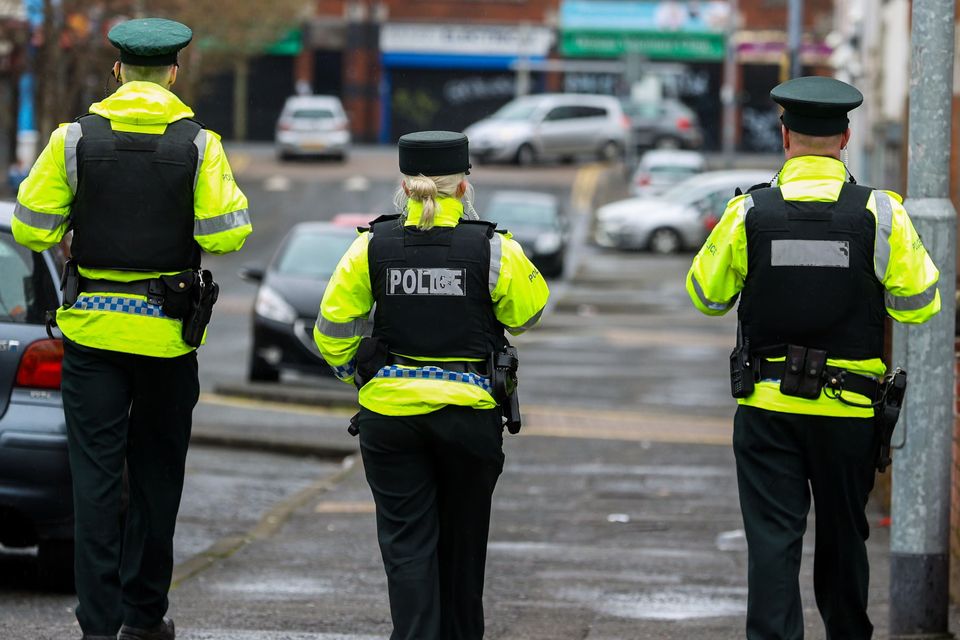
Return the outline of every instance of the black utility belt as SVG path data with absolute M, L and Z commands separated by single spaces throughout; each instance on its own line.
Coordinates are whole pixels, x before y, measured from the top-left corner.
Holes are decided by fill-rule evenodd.
M 117 293 L 131 295 L 144 295 L 150 304 L 162 305 L 168 295 L 187 294 L 196 284 L 198 277 L 198 273 L 191 270 L 172 275 L 128 282 L 124 282 L 101 279 L 79 278 L 79 291 L 85 293 Z
M 486 362 L 482 361 L 435 361 L 414 359 L 394 354 L 389 354 L 387 358 L 387 365 L 397 365 L 409 367 L 435 367 L 450 371 L 465 373 L 471 373 L 485 377 L 488 377 L 488 367 Z
M 865 396 L 872 402 L 879 400 L 882 396 L 883 387 L 878 380 L 825 364 L 825 353 L 822 358 L 819 351 L 806 349 L 806 357 L 801 358 L 799 352 L 794 352 L 792 359 L 789 352 L 785 361 L 770 361 L 755 355 L 753 367 L 755 381 L 769 379 L 780 380 L 780 391 L 786 395 L 812 399 L 819 398 L 822 388 L 827 387 L 838 394 L 847 391 Z

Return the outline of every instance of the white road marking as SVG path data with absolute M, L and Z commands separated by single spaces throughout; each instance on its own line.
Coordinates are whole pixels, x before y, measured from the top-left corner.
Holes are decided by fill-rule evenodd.
M 215 630 L 193 630 L 181 634 L 184 640 L 382 640 L 382 636 L 347 634 L 320 633 L 261 630 L 240 630 L 219 629 Z
M 360 192 L 370 190 L 370 180 L 363 176 L 353 176 L 344 181 L 343 186 L 344 190 L 350 192 Z
M 264 182 L 264 190 L 270 192 L 277 192 L 288 191 L 291 186 L 291 181 L 288 177 L 281 175 L 275 175 L 267 178 Z

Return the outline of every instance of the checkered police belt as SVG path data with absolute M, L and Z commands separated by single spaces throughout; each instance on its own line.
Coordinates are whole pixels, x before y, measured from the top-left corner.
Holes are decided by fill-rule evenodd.
M 106 311 L 161 318 L 167 318 L 159 305 L 153 305 L 144 300 L 117 296 L 87 295 L 81 294 L 71 309 L 90 311 Z
M 382 367 L 374 377 L 379 378 L 404 378 L 419 379 L 440 380 L 472 384 L 481 388 L 489 393 L 492 393 L 492 386 L 489 378 L 474 373 L 450 371 L 433 366 L 427 366 L 419 368 L 407 368 L 394 365 Z

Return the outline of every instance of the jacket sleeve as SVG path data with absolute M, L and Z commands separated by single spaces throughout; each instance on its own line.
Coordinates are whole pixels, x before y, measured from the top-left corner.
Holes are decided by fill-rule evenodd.
M 239 250 L 252 230 L 247 199 L 235 182 L 232 171 L 218 135 L 210 130 L 202 129 L 195 140 L 199 155 L 194 200 L 195 221 L 194 238 L 204 251 L 215 254 L 221 254 Z
M 897 194 L 884 191 L 875 191 L 868 206 L 877 216 L 877 227 L 874 256 L 876 274 L 885 288 L 885 306 L 890 316 L 899 322 L 908 323 L 923 323 L 940 311 L 941 301 L 938 289 L 939 273 L 924 246 Z
M 735 305 L 747 274 L 745 215 L 752 206 L 752 199 L 748 193 L 730 200 L 720 220 L 694 259 L 686 280 L 686 290 L 696 308 L 704 314 L 714 316 L 723 315 Z
M 70 150 L 75 154 L 77 135 L 67 136 L 68 132 L 78 133 L 80 125 L 76 123 L 62 125 L 53 132 L 47 145 L 43 150 L 26 178 L 20 185 L 12 221 L 12 232 L 17 242 L 35 251 L 42 251 L 59 242 L 69 228 L 69 216 L 75 193 L 75 184 L 71 185 L 66 169 L 65 154 L 68 137 L 72 140 Z
M 367 319 L 374 303 L 368 265 L 368 245 L 370 234 L 364 231 L 351 245 L 340 261 L 324 292 L 316 324 L 313 331 L 314 340 L 322 356 L 333 369 L 336 376 L 345 382 L 352 384 L 356 368 L 356 353 L 361 339 L 367 328 Z
M 507 234 L 494 233 L 491 243 L 491 263 L 490 284 L 495 316 L 512 335 L 519 335 L 536 324 L 539 320 L 549 297 L 549 290 L 544 278 L 524 254 L 520 245 Z

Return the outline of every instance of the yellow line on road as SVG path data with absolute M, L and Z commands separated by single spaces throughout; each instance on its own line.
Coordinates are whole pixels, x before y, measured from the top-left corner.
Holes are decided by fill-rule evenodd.
M 540 405 L 525 405 L 522 410 L 524 422 L 523 435 L 546 437 L 657 442 L 687 444 L 729 445 L 732 437 L 732 418 L 700 416 L 691 414 L 650 412 L 641 408 L 634 410 L 609 410 L 584 407 L 563 407 Z M 354 408 L 341 406 L 329 407 L 242 398 L 203 393 L 200 401 L 208 404 L 309 416 L 348 416 L 355 412 Z
M 591 163 L 580 168 L 577 172 L 571 191 L 571 201 L 576 209 L 582 211 L 587 211 L 592 204 L 599 178 L 606 166 L 599 163 Z
M 250 166 L 252 159 L 249 153 L 238 152 L 230 155 L 230 163 L 234 174 L 241 174 Z

